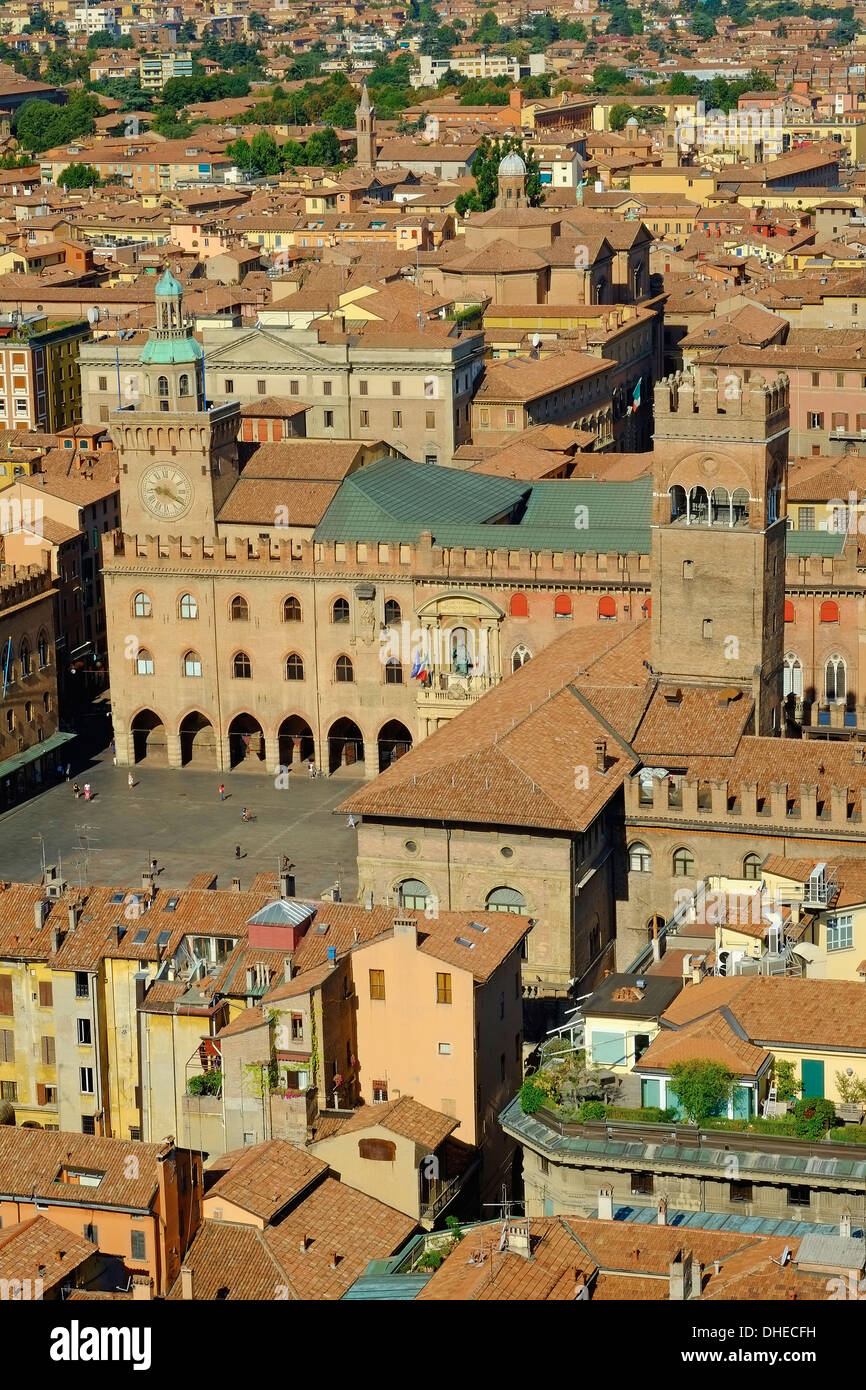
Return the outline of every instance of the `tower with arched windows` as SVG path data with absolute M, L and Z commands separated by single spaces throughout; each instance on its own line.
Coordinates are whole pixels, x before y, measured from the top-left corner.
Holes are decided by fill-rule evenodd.
M 652 534 L 652 666 L 656 675 L 670 685 L 699 684 L 748 693 L 755 701 L 754 732 L 767 735 L 780 731 L 784 648 L 785 506 L 789 410 L 787 377 L 767 382 L 755 375 L 747 382 L 733 374 L 720 376 L 705 368 L 695 374 L 679 374 L 658 383 L 655 389 L 655 431 Z
M 356 110 L 356 138 L 357 152 L 356 163 L 359 168 L 374 169 L 376 164 L 375 109 L 371 103 L 366 83 L 363 86 L 360 103 Z
M 216 535 L 215 515 L 238 478 L 237 437 L 240 420 L 238 403 L 230 402 L 215 406 L 208 404 L 203 349 L 183 311 L 183 289 L 177 279 L 166 269 L 155 288 L 156 324 L 141 352 L 138 372 L 121 407 L 112 413 L 112 430 L 120 456 L 121 525 L 127 533 Z

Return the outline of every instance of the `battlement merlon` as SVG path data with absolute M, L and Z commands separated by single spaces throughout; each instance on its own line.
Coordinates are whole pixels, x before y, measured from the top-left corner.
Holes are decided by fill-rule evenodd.
M 11 608 L 26 601 L 50 593 L 54 584 L 54 580 L 49 570 L 39 565 L 16 566 L 12 565 L 0 565 L 0 610 Z
M 308 538 L 282 537 L 256 538 L 236 537 L 211 538 L 143 535 L 117 532 L 103 536 L 103 572 L 138 570 L 141 574 L 158 570 L 253 571 L 313 576 L 340 575 L 388 575 L 395 579 L 421 581 L 432 578 L 446 582 L 500 583 L 511 589 L 532 583 L 553 587 L 585 585 L 606 592 L 627 590 L 638 598 L 649 594 L 651 560 L 649 552 L 607 553 L 577 549 L 581 532 L 575 530 L 576 549 L 564 551 L 485 547 L 445 547 L 433 544 L 431 533 L 423 533 L 416 541 L 404 543 L 314 541 Z
M 822 790 L 817 784 L 771 782 L 761 796 L 757 783 L 681 777 L 673 797 L 667 780 L 641 781 L 639 771 L 625 781 L 624 787 L 626 820 L 629 825 L 640 825 L 640 821 L 685 826 L 698 831 L 704 822 L 708 829 L 724 822 L 732 830 L 761 825 L 782 837 L 786 835 L 842 833 L 846 838 L 866 839 L 866 763 L 857 762 L 852 751 L 851 776 L 847 786 L 830 785 Z
M 718 374 L 713 368 L 703 367 L 696 371 L 678 372 L 661 379 L 654 387 L 655 438 L 684 440 L 703 437 L 708 443 L 713 439 L 746 442 L 767 439 L 786 430 L 789 422 L 789 378 L 783 373 L 776 374 L 768 383 L 761 375 L 754 375 L 747 381 L 736 372 Z

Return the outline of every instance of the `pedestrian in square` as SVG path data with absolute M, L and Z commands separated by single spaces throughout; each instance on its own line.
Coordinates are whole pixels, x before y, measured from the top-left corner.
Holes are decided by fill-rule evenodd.
M 131 790 L 134 786 L 134 777 L 131 771 L 128 775 L 128 786 Z
M 225 788 L 223 784 L 220 784 L 219 790 L 220 800 L 223 801 L 225 800 Z

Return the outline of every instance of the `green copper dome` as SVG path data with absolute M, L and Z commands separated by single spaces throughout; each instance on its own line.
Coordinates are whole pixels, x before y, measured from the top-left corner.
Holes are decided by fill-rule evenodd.
M 203 348 L 196 338 L 190 337 L 155 338 L 148 341 L 144 346 L 139 360 L 142 364 L 165 365 L 191 363 L 201 360 L 205 354 Z
M 155 287 L 155 294 L 163 296 L 177 296 L 182 294 L 182 286 L 167 268 Z

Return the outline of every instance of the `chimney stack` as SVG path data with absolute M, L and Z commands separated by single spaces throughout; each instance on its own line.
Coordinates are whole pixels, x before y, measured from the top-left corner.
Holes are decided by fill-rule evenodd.
M 595 744 L 595 748 L 596 770 L 602 773 L 606 773 L 607 753 L 607 745 L 606 740 L 598 739 Z
M 338 1252 L 332 1252 L 330 1256 L 329 1266 L 332 1270 L 336 1270 L 338 1266 L 339 1258 L 340 1258 Z
M 139 1276 L 133 1276 L 133 1301 L 144 1300 L 149 1302 L 152 1298 L 152 1279 L 148 1276 Z
M 181 1296 L 184 1301 L 193 1301 L 194 1297 L 194 1274 L 192 1268 L 187 1265 L 181 1266 Z
M 852 1235 L 852 1217 L 849 1210 L 845 1210 L 841 1216 L 840 1225 L 840 1237 L 850 1239 Z
M 288 982 L 292 979 L 293 969 L 291 957 L 288 956 L 284 958 L 284 981 Z
M 607 1186 L 600 1189 L 598 1195 L 598 1218 L 605 1220 L 613 1220 L 613 1186 Z
M 240 893 L 241 889 L 241 878 L 236 876 L 232 878 L 232 891 Z
M 300 1236 L 299 1247 L 301 1253 L 305 1253 L 308 1247 L 308 1239 L 305 1233 Z
M 74 902 L 69 902 L 67 911 L 69 932 L 74 931 L 79 920 L 80 908 L 78 904 Z
M 657 1225 L 662 1226 L 667 1226 L 667 1220 L 668 1202 L 666 1196 L 662 1196 L 659 1200 L 657 1206 Z
M 692 1295 L 692 1253 L 679 1250 L 671 1261 L 669 1267 L 669 1297 L 671 1301 L 687 1301 Z

